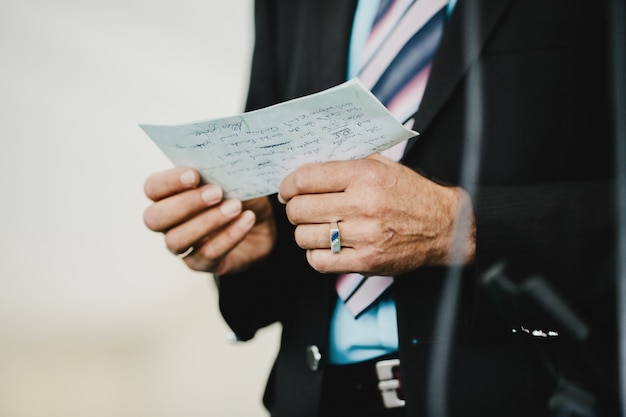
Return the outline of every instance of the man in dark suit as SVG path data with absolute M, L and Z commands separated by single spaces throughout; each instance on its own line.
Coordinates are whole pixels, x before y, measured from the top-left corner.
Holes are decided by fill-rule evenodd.
M 200 184 L 198 172 L 182 167 L 151 175 L 144 189 L 155 203 L 145 211 L 145 222 L 152 230 L 164 232 L 169 249 L 176 254 L 194 248 L 183 260 L 191 269 L 215 273 L 223 316 L 240 340 L 250 340 L 260 328 L 279 321 L 282 327 L 280 349 L 268 381 L 264 401 L 272 416 L 390 415 L 515 416 L 586 415 L 617 415 L 618 387 L 616 343 L 615 278 L 616 228 L 609 6 L 606 1 L 558 0 L 460 0 L 449 13 L 421 103 L 411 120 L 420 137 L 409 141 L 399 162 L 377 155 L 360 161 L 330 162 L 303 167 L 284 178 L 279 195 L 242 202 L 223 198 L 220 188 L 212 184 Z M 331 87 L 345 81 L 356 1 L 257 0 L 255 4 L 256 37 L 247 108 L 253 110 Z M 384 355 L 353 363 L 333 359 L 331 349 L 337 304 L 335 276 L 352 272 L 395 277 L 385 297 L 392 301 L 397 339 Z M 338 221 L 343 248 L 332 254 L 328 237 L 329 223 Z M 391 358 L 398 360 L 390 377 L 377 378 L 375 363 Z M 379 389 L 379 379 L 396 384 L 386 394 L 399 401 L 389 411 Z

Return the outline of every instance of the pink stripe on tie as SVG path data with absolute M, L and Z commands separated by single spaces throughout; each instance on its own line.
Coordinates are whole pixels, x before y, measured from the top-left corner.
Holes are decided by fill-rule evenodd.
M 414 0 L 394 0 L 393 3 L 386 12 L 384 16 L 375 23 L 371 30 L 363 52 L 363 60 L 366 61 L 376 52 L 380 45 L 386 38 L 400 19 L 406 10 Z
M 373 87 L 378 79 L 387 68 L 401 49 L 410 38 L 440 10 L 446 5 L 448 0 L 443 0 L 421 1 L 417 0 L 402 17 L 402 19 L 394 26 L 393 31 L 381 44 L 373 57 L 365 63 L 363 71 L 359 74 L 359 78 L 366 86 Z
M 345 303 L 346 306 L 353 316 L 356 317 L 360 314 L 377 300 L 393 282 L 393 277 L 387 276 L 371 276 L 364 279 L 361 285 Z
M 354 273 L 349 274 L 345 274 L 338 277 L 335 284 L 337 292 L 341 299 L 345 301 L 349 299 L 352 294 L 359 288 L 359 286 L 365 277 L 362 275 Z
M 387 105 L 388 110 L 400 121 L 404 121 L 414 114 L 418 107 L 426 87 L 431 67 L 431 64 L 429 64 L 421 70 Z

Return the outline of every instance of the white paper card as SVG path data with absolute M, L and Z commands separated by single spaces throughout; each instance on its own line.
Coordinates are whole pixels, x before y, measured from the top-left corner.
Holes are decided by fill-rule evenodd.
M 188 166 L 197 169 L 205 182 L 217 184 L 223 188 L 226 197 L 246 200 L 278 192 L 280 182 L 286 175 L 304 164 L 327 161 L 360 159 L 379 152 L 417 135 L 415 131 L 405 128 L 356 78 L 330 89 L 261 109 L 228 117 L 176 125 L 139 125 L 175 166 Z

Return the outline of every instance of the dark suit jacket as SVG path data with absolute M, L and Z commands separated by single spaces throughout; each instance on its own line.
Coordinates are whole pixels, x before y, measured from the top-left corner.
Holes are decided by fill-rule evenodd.
M 447 406 L 453 416 L 547 416 L 551 399 L 555 404 L 558 383 L 570 383 L 593 394 L 604 408 L 616 395 L 614 278 L 615 246 L 614 169 L 609 48 L 609 19 L 605 1 L 561 0 L 459 0 L 446 28 L 414 127 L 422 135 L 411 141 L 401 162 L 435 181 L 465 187 L 471 192 L 477 224 L 476 264 L 462 269 L 424 268 L 396 278 L 393 290 L 397 303 L 403 382 L 409 416 L 425 415 L 438 391 L 429 378 L 447 368 Z M 279 353 L 268 382 L 264 400 L 273 416 L 316 416 L 327 348 L 330 313 L 335 302 L 333 276 L 318 274 L 307 264 L 304 252 L 295 245 L 291 227 L 280 204 L 274 205 L 281 239 L 269 259 L 244 273 L 217 278 L 222 315 L 241 340 L 251 339 L 259 328 L 280 321 L 283 330 Z M 328 88 L 345 80 L 349 35 L 356 1 L 325 0 L 257 0 L 255 9 L 256 37 L 247 108 L 251 110 Z M 540 309 L 526 298 L 493 293 L 483 279 L 494 266 L 503 263 L 505 276 L 518 286 L 531 276 L 541 277 L 578 317 L 588 331 L 570 335 L 567 325 L 540 314 Z M 436 324 L 444 288 L 455 290 L 454 284 L 460 284 L 446 310 L 455 312 L 451 333 Z M 306 365 L 306 346 L 317 345 L 323 355 L 320 369 L 314 372 Z M 559 331 L 559 337 L 533 337 L 521 329 Z M 432 355 L 450 348 L 449 362 L 441 362 Z

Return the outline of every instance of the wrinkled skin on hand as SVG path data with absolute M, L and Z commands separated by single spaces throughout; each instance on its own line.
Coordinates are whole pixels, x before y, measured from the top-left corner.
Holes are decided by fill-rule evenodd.
M 312 267 L 321 272 L 358 272 L 365 275 L 399 275 L 423 266 L 472 263 L 475 250 L 475 229 L 471 202 L 466 192 L 460 188 L 443 186 L 427 179 L 407 167 L 378 155 L 361 160 L 329 162 L 305 165 L 287 176 L 281 183 L 279 199 L 286 204 L 287 215 L 292 224 L 296 225 L 295 238 L 298 245 L 307 251 L 307 258 Z M 340 231 L 342 248 L 338 255 L 329 250 L 329 223 L 337 220 Z

